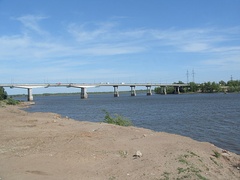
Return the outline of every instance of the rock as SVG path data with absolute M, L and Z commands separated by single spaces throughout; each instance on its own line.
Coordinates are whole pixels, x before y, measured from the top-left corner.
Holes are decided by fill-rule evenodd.
M 139 151 L 138 151 L 132 156 L 135 158 L 139 158 L 143 156 L 141 152 Z

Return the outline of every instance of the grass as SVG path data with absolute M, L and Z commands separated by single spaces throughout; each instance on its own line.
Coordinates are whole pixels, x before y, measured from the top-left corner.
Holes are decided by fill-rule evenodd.
M 165 172 L 161 175 L 164 177 L 159 180 L 169 180 L 170 179 L 169 175 L 170 177 L 170 173 L 166 172 Z
M 128 154 L 128 153 L 129 152 L 120 150 L 119 153 L 121 157 L 126 158 Z
M 187 165 L 189 164 L 187 160 L 185 158 L 187 157 L 184 156 L 182 157 L 180 157 L 179 162 L 180 162 Z
M 178 167 L 177 170 L 178 175 L 177 180 L 186 179 L 194 179 L 196 178 L 202 180 L 207 180 L 207 178 L 201 175 L 202 171 L 202 170 L 197 167 L 197 166 L 192 163 L 192 160 L 196 160 L 200 158 L 200 156 L 191 151 L 187 151 L 187 153 L 183 155 L 179 156 L 177 160 L 182 164 L 181 167 Z
M 222 155 L 218 152 L 213 150 L 214 155 L 213 156 L 217 158 L 220 158 L 221 156 Z
M 121 126 L 131 126 L 133 125 L 131 121 L 131 120 L 128 119 L 121 116 L 117 114 L 115 114 L 115 117 L 110 116 L 110 113 L 105 110 L 103 110 L 105 113 L 105 117 L 103 122 L 110 124 L 113 124 Z
M 4 106 L 4 104 L 9 105 L 16 105 L 20 103 L 20 101 L 10 98 L 8 98 L 6 99 L 1 101 L 1 106 Z

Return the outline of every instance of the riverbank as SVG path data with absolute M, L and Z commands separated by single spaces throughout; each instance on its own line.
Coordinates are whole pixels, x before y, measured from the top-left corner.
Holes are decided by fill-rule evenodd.
M 199 142 L 182 136 L 133 127 L 123 127 L 111 125 L 103 123 L 79 122 L 53 113 L 28 113 L 19 109 L 27 105 L 21 105 L 17 106 L 10 106 L 0 107 L 0 179 L 4 180 L 38 179 L 112 179 L 182 179 L 240 179 L 240 156 L 230 152 L 221 149 L 207 142 Z

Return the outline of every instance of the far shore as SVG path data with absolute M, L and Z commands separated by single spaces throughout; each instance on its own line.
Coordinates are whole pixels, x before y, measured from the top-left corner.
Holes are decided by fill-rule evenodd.
M 19 109 L 29 106 L 29 103 L 22 103 L 17 106 L 0 106 L 0 179 L 20 180 L 43 179 L 105 179 L 109 180 L 122 179 L 136 180 L 155 179 L 231 179 L 236 180 L 240 179 L 240 156 L 236 154 L 217 147 L 207 142 L 199 142 L 187 137 L 161 132 L 156 132 L 146 129 L 134 127 L 124 127 L 102 123 L 97 123 L 78 121 L 73 120 L 54 113 L 29 113 Z
M 33 94 L 33 96 L 65 96 L 78 95 L 81 93 L 79 92 L 70 92 L 68 93 L 45 93 L 37 94 Z M 240 92 L 215 92 L 211 93 L 195 92 L 184 92 L 179 94 L 240 94 Z M 113 94 L 113 91 L 104 91 L 102 92 L 87 92 L 87 94 Z M 12 94 L 8 96 L 11 97 L 27 97 L 27 94 Z M 141 90 L 136 90 L 136 94 L 142 94 L 147 93 L 147 91 L 143 89 Z M 130 91 L 119 91 L 119 94 L 129 94 L 132 92 Z M 168 93 L 170 94 L 165 94 L 168 95 L 177 95 L 173 93 Z M 164 95 L 162 94 L 158 94 L 153 92 L 153 94 L 158 95 Z

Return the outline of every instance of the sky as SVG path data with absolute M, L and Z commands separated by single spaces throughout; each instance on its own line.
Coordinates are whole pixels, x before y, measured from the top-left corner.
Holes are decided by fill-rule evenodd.
M 195 81 L 197 83 L 212 81 L 218 82 L 222 80 L 227 81 L 231 79 L 240 80 L 240 0 L 148 0 L 123 0 L 119 1 L 109 0 L 23 0 L 0 0 L 0 83 L 98 83 L 103 82 L 118 83 L 122 82 L 129 83 L 171 83 L 180 81 L 187 82 Z

